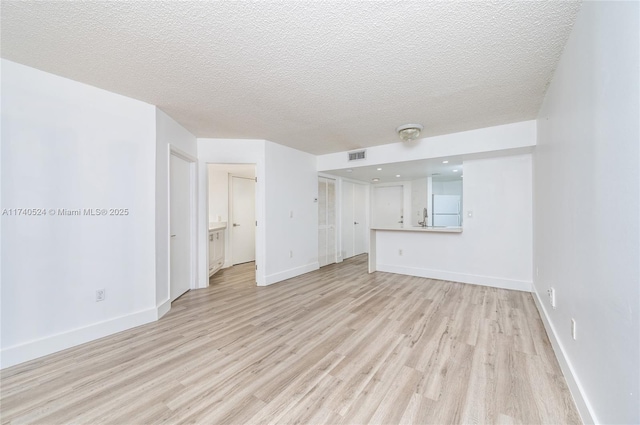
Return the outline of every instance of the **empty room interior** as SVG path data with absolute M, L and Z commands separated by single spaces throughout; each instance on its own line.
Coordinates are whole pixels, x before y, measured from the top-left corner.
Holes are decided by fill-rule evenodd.
M 1 145 L 0 416 L 1 424 L 221 424 L 640 424 L 640 1 L 483 1 L 189 2 L 31 2 L 2 0 L 0 13 Z

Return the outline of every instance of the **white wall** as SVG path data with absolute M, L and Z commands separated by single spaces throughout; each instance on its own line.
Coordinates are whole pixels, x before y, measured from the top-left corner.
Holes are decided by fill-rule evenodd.
M 464 212 L 472 210 L 473 218 L 466 217 L 462 233 L 377 232 L 377 270 L 426 277 L 526 291 L 530 291 L 532 282 L 532 175 L 531 154 L 464 161 L 464 198 L 466 207 Z M 404 255 L 398 255 L 401 248 Z
M 640 346 L 639 305 L 640 301 L 639 196 L 639 74 L 640 3 L 636 2 L 584 2 L 538 116 L 538 146 L 535 153 L 535 261 L 538 271 L 534 286 L 549 335 L 585 422 L 640 424 Z M 557 292 L 557 309 L 550 308 L 546 292 L 552 285 Z M 570 336 L 570 318 L 577 320 L 577 341 Z
M 2 208 L 80 209 L 85 208 L 128 208 L 127 216 L 2 216 L 2 340 L 2 368 L 156 319 L 155 276 L 155 107 L 147 104 L 2 59 Z M 95 302 L 95 290 L 106 288 L 106 301 Z
M 471 154 L 486 153 L 534 147 L 536 143 L 536 120 L 528 121 L 498 126 L 421 139 L 411 142 L 400 142 L 367 148 L 367 159 L 354 162 L 347 162 L 347 152 L 341 152 L 317 156 L 317 171 L 326 171 L 346 168 L 433 158 L 448 157 Z
M 208 212 L 208 217 L 209 223 L 216 222 L 227 222 L 227 227 L 224 232 L 225 234 L 225 262 L 223 267 L 228 267 L 232 266 L 231 246 L 231 235 L 229 215 L 229 174 L 252 178 L 256 178 L 256 166 L 243 164 L 208 164 L 209 203 Z
M 266 237 L 268 248 L 266 255 L 266 284 L 274 283 L 314 270 L 318 269 L 318 204 L 314 201 L 318 196 L 318 176 L 316 170 L 316 156 L 271 142 L 266 142 L 266 217 Z M 293 251 L 293 256 L 288 255 Z
M 169 282 L 169 265 L 170 261 L 169 254 L 170 247 L 169 210 L 169 158 L 171 146 L 193 157 L 197 157 L 197 145 L 195 136 L 190 133 L 160 109 L 156 108 L 156 188 L 155 192 L 156 198 L 155 204 L 156 222 L 156 303 L 160 311 L 160 316 L 170 309 Z

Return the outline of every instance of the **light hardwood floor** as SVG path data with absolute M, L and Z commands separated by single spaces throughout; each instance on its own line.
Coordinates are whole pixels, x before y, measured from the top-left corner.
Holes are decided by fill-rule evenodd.
M 360 256 L 269 287 L 255 287 L 252 262 L 216 273 L 209 288 L 188 292 L 174 303 L 171 311 L 159 321 L 4 370 L 1 374 L 1 423 L 77 424 L 238 423 L 416 424 L 493 423 L 549 424 L 581 423 L 530 293 L 519 292 L 384 273 L 366 274 L 366 256 Z

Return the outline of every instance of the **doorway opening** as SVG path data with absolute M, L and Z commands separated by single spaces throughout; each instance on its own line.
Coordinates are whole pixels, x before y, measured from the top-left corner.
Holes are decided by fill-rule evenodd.
M 256 262 L 256 164 L 237 164 L 217 163 L 207 164 L 208 184 L 208 204 L 209 276 L 210 280 L 219 270 L 241 264 L 246 264 Z M 253 267 L 253 280 L 255 281 L 255 267 Z

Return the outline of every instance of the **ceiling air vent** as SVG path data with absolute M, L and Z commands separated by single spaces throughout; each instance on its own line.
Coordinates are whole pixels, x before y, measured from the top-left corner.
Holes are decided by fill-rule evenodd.
M 348 155 L 348 161 L 361 160 L 366 158 L 366 150 L 360 150 L 362 151 L 349 152 Z

